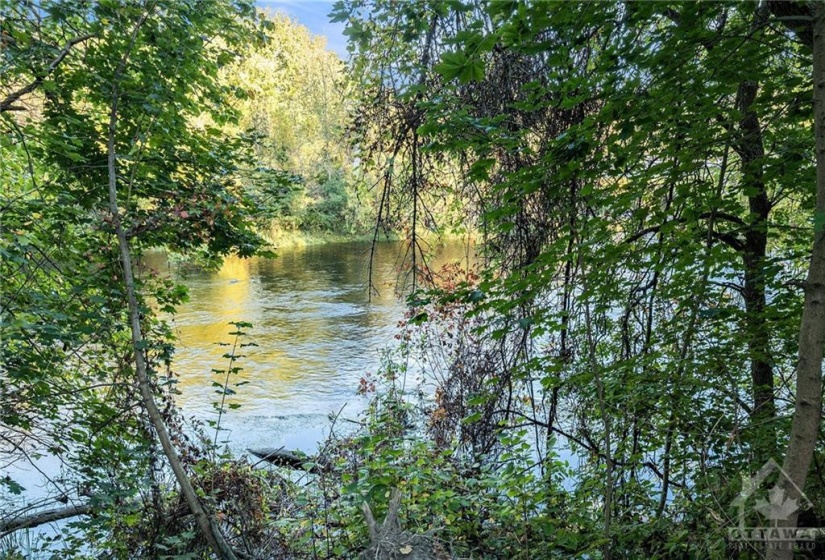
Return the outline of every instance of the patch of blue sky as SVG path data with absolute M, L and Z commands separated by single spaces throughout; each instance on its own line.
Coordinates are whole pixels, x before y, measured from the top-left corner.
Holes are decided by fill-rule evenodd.
M 259 8 L 268 9 L 274 12 L 282 12 L 309 29 L 312 34 L 325 37 L 327 41 L 327 48 L 336 53 L 343 59 L 347 58 L 347 41 L 343 33 L 345 25 L 341 22 L 329 22 L 329 16 L 334 4 L 334 0 L 257 0 L 256 4 Z

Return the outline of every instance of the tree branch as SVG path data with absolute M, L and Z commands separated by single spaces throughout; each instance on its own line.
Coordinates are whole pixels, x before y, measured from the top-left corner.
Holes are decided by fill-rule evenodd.
M 627 244 L 638 240 L 647 235 L 651 234 L 658 233 L 663 226 L 667 224 L 683 224 L 688 221 L 684 218 L 678 218 L 663 223 L 647 227 L 642 229 L 625 239 L 622 243 Z M 746 226 L 745 222 L 737 216 L 723 212 L 704 212 L 698 216 L 698 220 L 723 220 L 737 225 L 742 227 Z M 744 247 L 743 242 L 733 234 L 723 232 L 713 231 L 712 235 L 735 250 L 741 252 Z
M 794 33 L 803 44 L 809 48 L 813 47 L 813 29 L 814 15 L 812 7 L 809 3 L 784 0 L 768 0 L 767 5 L 773 19 L 781 23 L 788 29 Z
M 18 515 L 10 518 L 4 519 L 0 521 L 0 539 L 5 537 L 19 530 L 36 527 L 44 524 L 83 515 L 89 515 L 93 509 L 90 504 L 80 504 L 47 510 L 43 510 L 31 513 Z
M 21 108 L 12 105 L 22 97 L 38 88 L 66 57 L 74 46 L 93 37 L 93 33 L 70 39 L 57 56 L 48 66 L 42 74 L 34 79 L 31 83 L 10 94 L 0 102 L 0 113 L 10 111 L 21 110 Z

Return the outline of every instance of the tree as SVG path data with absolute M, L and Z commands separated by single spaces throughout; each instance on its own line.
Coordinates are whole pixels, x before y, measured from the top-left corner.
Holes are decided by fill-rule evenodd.
M 239 60 L 222 73 L 227 86 L 239 92 L 241 98 L 237 104 L 240 116 L 236 129 L 253 136 L 256 158 L 245 187 L 260 205 L 265 223 L 262 231 L 294 229 L 350 233 L 362 228 L 369 204 L 358 205 L 357 196 L 366 196 L 352 167 L 353 156 L 345 139 L 352 85 L 347 80 L 343 60 L 327 49 L 323 39 L 312 35 L 307 29 L 283 15 L 262 15 L 262 26 L 266 41 L 248 46 Z
M 474 304 L 471 311 L 488 322 L 487 337 L 512 366 L 496 373 L 508 382 L 487 387 L 487 397 L 504 404 L 505 417 L 487 418 L 507 431 L 530 421 L 537 429 L 536 448 L 548 456 L 556 436 L 587 457 L 577 481 L 582 501 L 597 491 L 604 504 L 598 533 L 605 537 L 603 554 L 630 549 L 634 554 L 663 555 L 665 546 L 707 556 L 725 546 L 722 528 L 706 511 L 723 514 L 741 473 L 754 470 L 785 445 L 790 400 L 813 396 L 796 364 L 799 321 L 812 306 L 800 296 L 810 251 L 811 212 L 815 209 L 809 134 L 810 53 L 773 18 L 767 4 L 619 3 L 395 3 L 339 1 L 336 18 L 346 22 L 357 53 L 354 66 L 365 83 L 362 114 L 383 116 L 373 128 L 367 120 L 362 138 L 376 138 L 392 163 L 385 167 L 385 185 L 405 192 L 414 222 L 422 191 L 460 195 L 474 214 L 491 265 L 482 284 L 445 296 Z M 686 525 L 716 530 L 703 540 L 675 529 Z M 451 184 L 438 173 L 447 166 L 467 180 Z M 821 377 L 821 360 L 814 355 L 809 378 Z M 812 454 L 817 443 L 810 424 L 804 440 Z M 797 392 L 786 382 L 798 371 Z M 639 528 L 638 516 L 657 520 Z M 808 495 L 820 495 L 823 489 L 813 484 Z
M 251 228 L 250 212 L 237 179 L 236 167 L 245 157 L 242 144 L 214 127 L 195 122 L 224 123 L 236 117 L 225 105 L 227 90 L 216 80 L 219 70 L 234 59 L 233 48 L 253 34 L 254 7 L 244 2 L 149 2 L 45 2 L 0 4 L 5 60 L 2 125 L 4 170 L 12 181 L 6 183 L 3 201 L 3 357 L 0 387 L 7 398 L 2 423 L 8 445 L 3 451 L 14 459 L 30 451 L 53 453 L 66 461 L 84 494 L 93 494 L 96 503 L 126 509 L 148 472 L 153 478 L 154 442 L 158 438 L 206 539 L 222 558 L 235 557 L 214 522 L 205 512 L 174 447 L 182 442 L 168 395 L 173 336 L 156 311 L 171 311 L 186 294 L 178 286 L 148 274 L 137 276 L 131 270 L 143 252 L 156 246 L 202 256 L 213 263 L 229 252 L 250 256 L 263 245 Z M 65 499 L 82 499 L 72 487 L 60 487 Z M 154 400 L 165 400 L 160 410 Z
M 789 8 L 797 16 L 802 16 L 802 20 L 790 26 L 813 51 L 813 100 L 816 162 L 816 199 L 814 211 L 814 238 L 805 286 L 805 300 L 802 314 L 798 347 L 798 362 L 796 368 L 796 392 L 793 416 L 788 445 L 783 464 L 783 470 L 788 476 L 784 478 L 782 488 L 790 499 L 799 500 L 798 488 L 805 488 L 821 429 L 822 401 L 823 350 L 825 350 L 825 228 L 822 223 L 825 212 L 825 5 L 810 7 L 794 3 L 786 6 L 772 2 L 771 9 L 779 19 L 786 17 Z M 769 550 L 772 557 L 790 559 L 793 555 L 793 546 Z M 787 518 L 787 526 L 795 528 L 798 522 L 799 511 L 795 511 Z

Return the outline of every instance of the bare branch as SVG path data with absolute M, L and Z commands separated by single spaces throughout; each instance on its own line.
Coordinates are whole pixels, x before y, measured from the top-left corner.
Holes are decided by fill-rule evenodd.
M 0 538 L 3 538 L 19 530 L 33 528 L 44 524 L 71 518 L 83 515 L 89 515 L 92 511 L 91 505 L 87 504 L 80 504 L 47 510 L 43 510 L 27 514 L 23 514 L 0 520 Z

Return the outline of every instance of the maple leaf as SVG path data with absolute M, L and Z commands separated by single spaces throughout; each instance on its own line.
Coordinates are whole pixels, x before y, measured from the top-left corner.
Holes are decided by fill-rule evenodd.
M 799 505 L 797 500 L 792 498 L 785 498 L 785 491 L 777 485 L 770 490 L 770 501 L 758 500 L 756 504 L 756 510 L 765 517 L 771 520 L 785 520 L 798 509 Z

